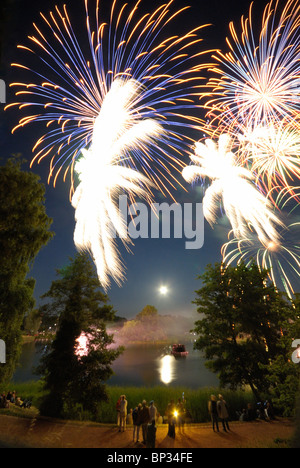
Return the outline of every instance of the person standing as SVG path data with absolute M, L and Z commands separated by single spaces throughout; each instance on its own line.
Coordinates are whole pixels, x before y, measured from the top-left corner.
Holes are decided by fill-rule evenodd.
M 222 422 L 223 428 L 223 429 L 226 433 L 228 429 L 230 431 L 228 421 L 229 417 L 228 410 L 226 402 L 221 394 L 219 394 L 219 399 L 217 403 L 218 416 Z
M 139 414 L 138 422 L 142 427 L 143 443 L 146 444 L 147 438 L 147 427 L 150 420 L 150 415 L 149 408 L 146 404 L 146 402 L 147 401 L 143 400 L 142 405 L 142 407 Z
M 147 431 L 147 436 L 146 447 L 149 448 L 155 448 L 156 436 L 156 431 L 157 429 L 155 425 L 155 421 L 153 418 L 152 421 L 148 424 Z
M 154 422 L 156 422 L 157 413 L 157 409 L 154 405 L 154 401 L 152 400 L 150 403 L 149 409 L 150 417 L 150 425 L 154 419 Z
M 184 406 L 182 401 L 179 397 L 177 404 L 176 403 L 177 421 L 178 428 L 182 433 L 184 426 Z
M 217 432 L 219 432 L 218 419 L 217 400 L 216 396 L 212 394 L 208 404 L 208 406 L 209 412 L 211 416 L 213 431 L 215 431 L 215 426 L 217 430 Z
M 120 406 L 121 398 L 120 396 L 116 404 L 117 418 L 117 425 L 119 428 L 120 424 Z
M 136 438 L 136 443 L 140 442 L 139 441 L 139 433 L 140 429 L 139 414 L 141 410 L 142 406 L 140 402 L 137 407 L 133 410 L 132 416 L 133 422 L 133 442 L 135 442 L 135 436 Z
M 132 413 L 133 415 L 133 410 L 132 407 L 127 415 L 126 422 L 127 425 L 132 425 L 133 423 L 133 418 Z
M 120 427 L 119 431 L 121 432 L 126 430 L 126 425 L 127 407 L 127 403 L 126 396 L 124 395 L 121 396 L 120 407 Z
M 175 439 L 175 422 L 176 420 L 174 412 L 175 412 L 176 408 L 172 399 L 170 403 L 169 402 L 166 410 L 166 414 L 168 421 L 168 436 Z

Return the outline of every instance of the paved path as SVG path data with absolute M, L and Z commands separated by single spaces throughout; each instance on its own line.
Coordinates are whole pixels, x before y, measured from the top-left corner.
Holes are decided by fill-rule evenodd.
M 128 427 L 124 433 L 119 433 L 117 428 L 112 425 L 55 421 L 37 418 L 20 418 L 0 414 L 0 447 L 68 448 L 144 448 L 142 444 L 132 443 L 132 427 Z M 244 448 L 267 447 L 274 444 L 274 440 L 287 440 L 293 436 L 294 430 L 292 422 L 287 419 L 280 419 L 271 422 L 259 421 L 248 423 L 234 422 L 230 424 L 232 432 L 226 433 L 214 433 L 209 424 L 187 425 L 182 433 L 177 430 L 175 440 L 167 436 L 167 425 L 162 425 L 157 427 L 156 448 L 162 449 L 169 448 Z

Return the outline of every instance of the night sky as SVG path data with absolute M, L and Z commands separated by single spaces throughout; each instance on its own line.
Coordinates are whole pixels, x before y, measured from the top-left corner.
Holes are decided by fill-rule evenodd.
M 191 302 L 195 297 L 194 291 L 201 286 L 198 275 L 203 273 L 206 265 L 221 260 L 220 248 L 227 238 L 228 224 L 224 218 L 214 230 L 205 221 L 204 246 L 198 250 L 185 250 L 185 239 L 137 239 L 130 255 L 121 245 L 120 250 L 127 269 L 126 281 L 121 288 L 113 283 L 108 293 L 110 300 L 118 315 L 129 318 L 134 317 L 147 303 L 156 306 L 160 314 L 189 315 L 195 314 L 195 307 Z M 47 183 L 49 161 L 45 160 L 39 165 L 35 164 L 32 169 L 46 186 L 46 212 L 53 220 L 52 229 L 56 236 L 40 252 L 30 273 L 36 280 L 35 296 L 38 304 L 40 295 L 47 291 L 55 275 L 55 270 L 68 263 L 68 257 L 73 257 L 76 251 L 73 243 L 74 219 L 74 210 L 69 201 L 69 181 L 65 183 L 59 178 L 55 189 Z M 7 12 L 4 23 L 2 17 L 3 43 L 0 77 L 8 84 L 14 80 L 15 69 L 9 67 L 11 62 L 24 62 L 25 54 L 20 54 L 16 47 L 17 43 L 25 43 L 27 35 L 32 33 L 32 24 L 35 20 L 39 24 L 39 11 L 46 13 L 56 5 L 66 3 L 71 19 L 75 18 L 75 26 L 84 31 L 84 15 L 83 0 L 75 0 L 62 2 L 53 0 L 34 1 L 26 0 L 7 0 Z M 191 5 L 191 9 L 183 15 L 186 23 L 181 25 L 185 32 L 201 24 L 211 23 L 212 26 L 201 31 L 200 35 L 204 40 L 202 49 L 220 48 L 226 51 L 225 37 L 229 34 L 229 21 L 239 22 L 242 15 L 247 15 L 250 1 L 240 0 L 223 1 L 217 0 L 175 1 L 174 11 L 185 4 Z M 4 105 L 0 105 L 0 127 L 1 157 L 6 158 L 15 153 L 21 153 L 29 162 L 32 157 L 32 148 L 37 138 L 37 131 L 35 125 L 30 125 L 12 135 L 11 129 L 20 117 L 17 111 L 3 112 Z M 191 187 L 182 179 L 183 184 L 189 192 L 180 191 L 175 195 L 178 202 L 201 202 L 203 194 L 199 187 Z M 160 2 L 147 0 L 143 0 L 141 6 L 146 10 L 152 11 Z M 260 22 L 260 13 L 266 2 L 260 1 L 256 3 L 256 19 Z M 160 295 L 158 289 L 161 284 L 168 286 L 170 292 L 164 296 Z M 14 101 L 14 93 L 7 87 L 7 104 Z M 102 0 L 109 12 L 111 0 Z M 158 195 L 156 201 L 163 202 L 162 197 Z

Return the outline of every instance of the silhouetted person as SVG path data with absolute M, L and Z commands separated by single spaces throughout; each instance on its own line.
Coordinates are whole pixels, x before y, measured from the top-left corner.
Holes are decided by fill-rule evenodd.
M 211 416 L 213 431 L 215 431 L 215 426 L 217 430 L 217 432 L 219 432 L 218 419 L 217 403 L 217 399 L 215 395 L 211 395 L 211 397 L 208 404 L 208 409 Z

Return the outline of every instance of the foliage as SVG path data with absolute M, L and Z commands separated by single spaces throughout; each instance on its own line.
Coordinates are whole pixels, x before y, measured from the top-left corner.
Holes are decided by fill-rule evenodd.
M 32 335 L 34 336 L 39 330 L 41 324 L 42 318 L 39 310 L 37 309 L 32 309 L 27 315 L 24 319 L 23 326 L 23 331 L 28 335 Z
M 113 337 L 106 332 L 105 321 L 112 321 L 114 314 L 112 306 L 108 304 L 108 297 L 101 291 L 97 275 L 87 255 L 78 254 L 74 259 L 70 259 L 70 264 L 57 272 L 60 278 L 52 282 L 50 289 L 43 297 L 52 299 L 47 305 L 48 311 L 55 311 L 60 316 L 56 336 L 51 345 L 51 351 L 43 359 L 38 371 L 45 376 L 45 389 L 49 392 L 41 406 L 42 414 L 57 417 L 71 417 L 75 407 L 81 407 L 83 412 L 88 411 L 95 416 L 99 401 L 108 399 L 104 382 L 112 375 L 111 362 L 115 360 L 123 349 L 112 349 Z M 82 337 L 86 339 L 86 348 L 80 353 L 78 341 Z
M 42 380 L 30 381 L 22 382 L 16 382 L 12 381 L 4 386 L 0 387 L 0 394 L 7 393 L 8 391 L 15 392 L 17 396 L 21 398 L 22 402 L 26 399 L 31 401 L 33 407 L 39 408 L 42 400 L 45 396 L 44 384 Z
M 294 436 L 292 442 L 292 448 L 300 448 L 300 394 L 299 389 L 300 391 L 300 384 L 298 387 L 297 399 L 296 403 L 295 420 L 295 431 Z
M 283 416 L 291 416 L 295 413 L 296 399 L 299 391 L 300 375 L 300 364 L 296 364 L 292 361 L 291 356 L 294 349 L 290 346 L 295 339 L 300 339 L 300 296 L 296 293 L 291 309 L 292 317 L 290 314 L 287 319 L 282 325 L 282 331 L 280 339 L 280 344 L 279 351 L 275 358 L 271 361 L 268 366 L 264 366 L 265 374 L 266 378 L 270 385 L 270 392 L 273 403 Z
M 217 396 L 220 392 L 220 388 L 209 388 L 191 389 L 184 387 L 171 387 L 165 386 L 143 387 L 139 387 L 107 386 L 108 400 L 98 404 L 96 416 L 88 411 L 83 411 L 82 405 L 77 404 L 73 407 L 72 418 L 78 420 L 89 420 L 93 419 L 100 423 L 106 423 L 111 424 L 116 423 L 116 403 L 120 395 L 125 394 L 128 402 L 128 411 L 139 403 L 145 399 L 148 403 L 153 399 L 160 414 L 164 416 L 169 401 L 173 399 L 175 403 L 184 393 L 186 404 L 186 408 L 191 417 L 191 422 L 198 423 L 208 422 L 210 418 L 208 411 L 208 401 L 212 393 Z M 233 391 L 221 389 L 224 398 L 228 404 L 231 420 L 237 419 L 236 413 L 247 407 L 247 403 L 254 403 L 251 391 Z M 39 409 L 44 390 L 42 381 L 34 381 L 23 383 L 11 383 L 11 387 L 15 390 L 17 394 L 32 401 L 34 405 Z
M 27 277 L 29 271 L 40 249 L 48 242 L 52 235 L 49 229 L 52 221 L 45 212 L 44 201 L 45 187 L 40 183 L 38 175 L 21 170 L 22 162 L 15 159 L 10 159 L 0 169 L 0 249 L 1 253 L 0 262 L 0 337 L 6 342 L 7 356 L 7 361 L 5 365 L 0 365 L 0 382 L 10 381 L 19 359 L 21 340 L 21 328 L 24 318 L 34 308 L 34 300 L 33 296 L 35 280 Z
M 136 315 L 135 319 L 125 322 L 121 330 L 118 335 L 119 339 L 133 342 L 138 341 L 146 341 L 164 340 L 166 339 L 166 335 L 164 331 L 160 325 L 160 317 L 157 310 L 154 306 L 150 305 L 146 305 L 141 312 Z
M 134 319 L 126 321 L 123 325 L 122 329 L 118 332 L 118 339 L 125 342 L 129 341 L 132 342 L 148 342 L 176 340 L 181 339 L 184 333 L 188 332 L 193 324 L 193 320 L 183 316 L 165 315 L 159 315 L 157 309 L 151 305 L 146 305 L 136 316 Z
M 262 271 L 254 264 L 248 269 L 243 263 L 236 267 L 231 266 L 225 267 L 219 263 L 214 266 L 208 265 L 206 271 L 201 277 L 204 286 L 196 292 L 195 304 L 199 313 L 203 314 L 203 318 L 195 323 L 195 331 L 199 336 L 195 344 L 196 349 L 204 350 L 208 362 L 207 366 L 219 375 L 221 387 L 228 386 L 233 389 L 249 385 L 258 401 L 262 400 L 262 395 L 270 389 L 271 383 L 266 378 L 266 366 L 277 357 L 281 350 L 281 334 L 285 333 L 281 327 L 294 317 L 293 309 L 283 295 L 275 290 L 274 286 L 267 281 L 267 271 Z
M 155 320 L 158 316 L 158 312 L 156 308 L 154 306 L 150 305 L 146 305 L 142 310 L 142 311 L 137 314 L 136 319 L 136 320 L 145 321 L 155 321 Z

